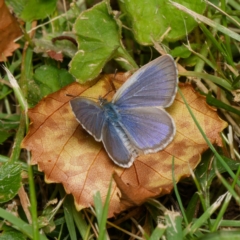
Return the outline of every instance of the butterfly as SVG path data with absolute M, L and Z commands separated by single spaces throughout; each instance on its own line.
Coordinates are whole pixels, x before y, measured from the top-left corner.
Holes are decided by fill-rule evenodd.
M 87 132 L 93 136 L 96 141 L 102 141 L 106 151 L 115 164 L 128 169 L 133 163 L 137 156 L 141 154 L 155 153 L 165 148 L 174 138 L 176 131 L 174 120 L 164 109 L 172 104 L 175 98 L 178 84 L 177 69 L 173 58 L 169 55 L 163 55 L 150 62 L 142 67 L 133 74 L 117 91 L 110 102 L 105 99 L 100 97 L 98 103 L 86 98 L 78 97 L 70 100 L 70 105 L 77 120 Z

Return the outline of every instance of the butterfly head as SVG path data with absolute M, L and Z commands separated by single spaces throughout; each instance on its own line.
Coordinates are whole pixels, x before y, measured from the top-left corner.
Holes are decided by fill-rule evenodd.
M 101 107 L 102 106 L 103 106 L 108 103 L 107 99 L 104 98 L 100 96 L 98 99 L 98 101 Z

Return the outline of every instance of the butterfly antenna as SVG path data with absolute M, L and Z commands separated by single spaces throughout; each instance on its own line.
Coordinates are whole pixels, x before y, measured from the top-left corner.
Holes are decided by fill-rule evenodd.
M 75 97 L 81 98 L 81 96 L 77 95 L 78 96 L 70 94 L 66 94 L 64 95 L 72 98 L 77 98 Z M 99 99 L 97 98 L 86 96 L 82 97 L 85 98 L 90 99 L 97 100 Z
M 115 69 L 115 71 L 113 79 L 109 79 L 109 82 L 111 86 L 112 90 L 112 91 L 116 92 L 116 88 L 113 82 L 113 81 L 116 77 L 118 69 Z
M 116 68 L 114 75 L 114 77 L 112 78 L 108 78 L 108 81 L 111 87 L 111 91 L 110 89 L 103 97 L 104 98 L 111 92 L 113 91 L 116 92 L 116 88 L 113 82 L 113 81 L 115 78 L 118 70 Z
M 71 94 L 65 94 L 65 96 L 72 97 L 74 98 L 78 96 L 75 96 Z

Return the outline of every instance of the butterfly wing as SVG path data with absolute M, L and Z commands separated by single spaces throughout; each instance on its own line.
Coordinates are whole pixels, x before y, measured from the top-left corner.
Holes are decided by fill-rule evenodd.
M 121 117 L 121 124 L 123 129 L 133 145 L 137 148 L 143 151 L 145 154 L 159 151 L 163 149 L 172 141 L 175 134 L 175 125 L 173 120 L 171 117 L 164 109 L 152 107 L 147 108 L 143 108 L 129 109 L 119 110 Z
M 92 135 L 97 141 L 101 141 L 102 137 L 102 129 L 105 121 L 105 117 L 103 109 L 95 102 L 91 100 L 83 98 L 75 98 L 71 100 L 70 101 L 70 105 L 75 116 L 78 122 L 82 125 L 84 129 Z
M 121 127 L 117 126 L 110 121 L 107 120 L 104 125 L 103 127 L 102 136 L 102 140 L 105 148 L 110 158 L 118 165 L 125 168 L 130 167 L 135 159 L 138 155 L 138 152 L 132 144 L 126 135 Z
M 173 59 L 170 55 L 165 55 L 160 57 L 145 65 L 133 74 L 127 82 L 118 90 L 114 96 L 113 101 L 119 108 L 130 108 L 158 106 L 167 107 L 171 105 L 174 99 L 176 94 L 178 81 L 177 74 L 177 69 L 175 63 Z

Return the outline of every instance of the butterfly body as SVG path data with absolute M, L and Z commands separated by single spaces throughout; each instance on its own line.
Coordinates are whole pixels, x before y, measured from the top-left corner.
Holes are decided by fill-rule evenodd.
M 105 99 L 100 99 L 99 102 L 100 100 L 100 105 L 102 108 L 104 112 L 106 118 L 110 121 L 114 123 L 114 122 L 118 122 L 119 121 L 121 117 L 117 108 L 116 105 L 115 105 L 111 102 L 107 102 L 107 100 Z M 101 102 L 104 100 L 104 103 Z
M 110 158 L 118 165 L 122 167 L 130 167 L 137 156 L 142 153 L 153 153 L 163 149 L 172 141 L 176 131 L 174 122 L 170 115 L 163 109 L 171 105 L 175 97 L 177 89 L 177 71 L 174 61 L 171 56 L 167 55 L 158 58 L 141 68 L 135 73 L 130 78 L 115 94 L 112 101 L 110 102 L 103 98 L 100 98 L 98 103 L 86 98 L 76 98 L 71 100 L 70 104 L 75 115 L 80 124 L 98 141 L 102 141 L 105 148 Z

